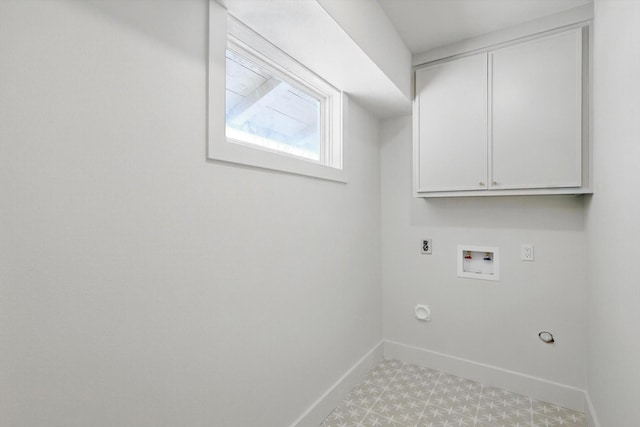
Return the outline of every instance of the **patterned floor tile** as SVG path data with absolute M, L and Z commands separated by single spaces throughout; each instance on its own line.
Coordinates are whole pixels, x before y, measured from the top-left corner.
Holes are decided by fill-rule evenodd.
M 403 364 L 396 360 L 387 358 L 383 358 L 382 361 L 377 364 L 372 371 L 388 377 L 394 377 L 401 369 L 402 371 Z
M 554 404 L 534 400 L 532 403 L 533 417 L 533 425 L 536 427 L 540 426 L 549 427 L 553 426 L 570 427 L 582 427 L 586 425 L 585 414 L 565 408 L 564 408 Z
M 514 424 L 515 422 L 526 423 L 531 423 L 531 416 L 519 419 L 517 419 L 513 412 L 505 408 L 491 409 L 493 410 L 480 409 L 477 414 L 477 418 L 482 422 L 497 425 L 498 423 L 507 425 Z
M 430 402 L 446 408 L 459 408 L 476 406 L 480 400 L 480 390 L 476 391 L 476 388 L 469 388 L 459 385 L 452 385 L 445 383 L 438 383 L 434 389 L 431 397 Z
M 532 427 L 531 421 L 522 422 L 518 421 L 505 421 L 495 420 L 490 422 L 480 421 L 473 426 L 478 427 Z
M 373 412 L 383 415 L 389 415 L 394 414 L 399 416 L 405 414 L 413 415 L 425 406 L 425 402 L 408 393 L 399 393 L 392 390 L 386 390 L 381 396 L 372 409 Z
M 501 400 L 496 400 L 488 398 L 482 395 L 478 403 L 479 406 L 484 408 L 491 409 L 502 409 L 506 410 L 513 409 L 518 409 L 527 411 L 531 414 L 531 400 L 529 399 L 525 400 L 521 399 L 509 400 L 505 399 Z
M 435 376 L 417 378 L 408 384 L 408 388 L 409 392 L 419 398 L 423 399 L 427 399 L 432 393 L 437 384 L 438 378 L 439 376 Z
M 348 406 L 344 404 L 340 404 L 324 421 L 321 427 L 353 427 L 363 420 L 366 415 L 366 411 L 364 409 L 354 406 Z
M 415 425 L 417 427 L 451 427 L 455 426 L 464 427 L 474 427 L 474 422 L 472 418 L 431 404 L 427 404 L 424 410 L 420 413 L 420 417 Z
M 350 392 L 344 402 L 350 405 L 355 405 L 365 409 L 372 407 L 375 403 L 377 399 L 383 392 L 384 388 L 375 385 L 367 386 L 363 384 L 360 384 Z
M 384 388 L 390 383 L 391 379 L 378 375 L 370 374 L 359 384 L 368 387 L 377 387 Z
M 528 425 L 532 423 L 532 413 L 530 408 L 522 408 L 518 407 L 516 408 L 512 408 L 511 411 L 512 419 L 516 422 L 522 424 Z
M 477 415 L 478 409 L 477 404 L 467 404 L 463 402 L 462 402 L 455 407 L 455 412 L 463 416 L 468 417 L 473 417 Z
M 584 414 L 504 390 L 488 386 L 463 378 L 411 364 L 405 364 L 393 359 L 385 358 L 371 370 L 363 381 L 349 393 L 347 397 L 323 422 L 322 427 L 528 427 L 586 427 Z
M 395 414 L 385 415 L 380 415 L 373 413 L 366 417 L 363 421 L 364 427 L 408 427 L 411 425 L 406 423 L 401 420 L 401 416 Z
M 483 398 L 487 398 L 498 402 L 502 402 L 506 406 L 507 404 L 512 405 L 516 405 L 520 407 L 530 407 L 532 400 L 525 396 L 504 390 L 493 387 L 483 387 L 482 394 Z

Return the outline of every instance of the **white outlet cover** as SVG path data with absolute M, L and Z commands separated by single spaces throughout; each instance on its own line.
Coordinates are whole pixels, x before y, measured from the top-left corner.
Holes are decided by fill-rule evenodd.
M 523 244 L 521 247 L 521 260 L 524 261 L 534 261 L 534 246 L 531 244 Z

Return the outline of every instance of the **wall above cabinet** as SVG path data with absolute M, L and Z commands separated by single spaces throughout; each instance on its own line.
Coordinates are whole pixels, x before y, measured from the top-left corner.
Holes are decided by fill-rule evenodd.
M 589 25 L 581 24 L 544 33 L 415 67 L 415 95 L 413 112 L 414 166 L 414 190 L 417 197 L 498 196 L 504 195 L 577 194 L 591 193 L 588 83 L 589 79 Z

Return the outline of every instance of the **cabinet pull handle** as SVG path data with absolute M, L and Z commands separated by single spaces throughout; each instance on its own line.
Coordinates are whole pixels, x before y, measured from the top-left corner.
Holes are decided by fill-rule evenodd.
M 498 184 L 498 182 L 496 181 L 492 181 L 492 186 L 497 186 Z
M 485 186 L 485 183 L 481 181 L 480 183 L 479 181 L 479 186 Z

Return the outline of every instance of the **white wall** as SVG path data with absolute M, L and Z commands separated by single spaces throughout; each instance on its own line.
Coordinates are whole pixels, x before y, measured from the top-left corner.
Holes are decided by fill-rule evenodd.
M 640 234 L 640 208 L 638 162 L 640 158 L 640 80 L 640 58 L 637 53 L 640 42 L 640 3 L 635 1 L 597 1 L 595 6 L 594 53 L 594 98 L 593 121 L 595 191 L 587 210 L 587 237 L 589 245 L 589 359 L 588 379 L 590 395 L 602 427 L 635 426 L 640 418 L 640 371 L 637 366 L 640 361 L 640 265 L 637 259 L 638 238 Z
M 100 2 L 3 0 L 0 4 L 0 218 L 0 426 L 282 426 L 291 423 L 338 378 L 381 339 L 380 220 L 378 122 L 352 102 L 346 143 L 354 157 L 347 185 L 205 161 L 207 0 L 173 1 Z
M 381 125 L 383 322 L 385 339 L 497 367 L 583 389 L 586 385 L 586 330 L 586 261 L 583 198 L 574 196 L 540 196 L 495 198 L 417 199 L 412 197 L 411 172 L 411 117 L 385 120 Z M 496 282 L 457 278 L 456 273 L 456 248 L 458 244 L 498 246 L 500 250 L 501 280 Z M 432 310 L 432 322 L 426 323 L 416 320 L 412 309 L 418 303 L 429 304 Z M 535 245 L 535 262 L 521 262 L 520 247 L 524 242 Z M 542 329 L 554 333 L 557 343 L 553 346 L 542 343 L 537 335 Z M 433 238 L 433 255 L 420 255 L 421 238 Z

